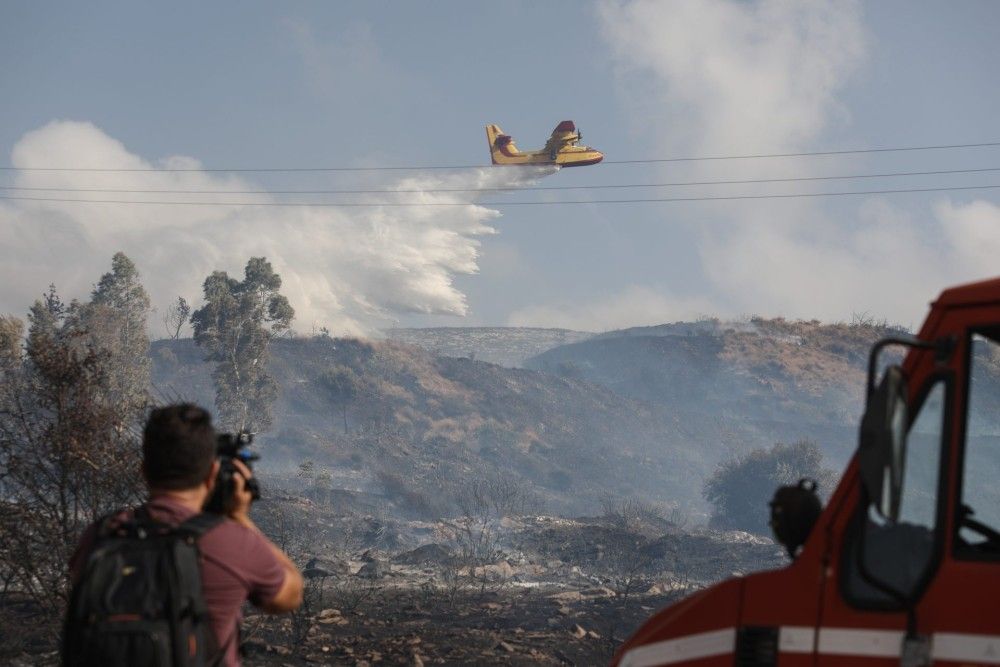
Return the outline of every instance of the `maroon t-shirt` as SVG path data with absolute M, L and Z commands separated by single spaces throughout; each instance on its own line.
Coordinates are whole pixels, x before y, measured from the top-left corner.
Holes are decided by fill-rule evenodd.
M 225 651 L 223 664 L 230 667 L 239 665 L 237 639 L 243 601 L 249 600 L 258 606 L 271 601 L 284 583 L 285 571 L 263 536 L 255 531 L 227 518 L 204 534 L 198 542 L 201 556 L 201 572 L 203 596 L 210 614 L 212 627 L 219 644 Z M 194 515 L 195 511 L 166 496 L 158 496 L 150 500 L 146 506 L 153 519 L 176 526 Z M 94 542 L 97 526 L 92 524 L 84 533 L 70 561 L 70 573 L 74 580 L 80 575 Z M 127 518 L 130 513 L 126 511 L 121 518 Z

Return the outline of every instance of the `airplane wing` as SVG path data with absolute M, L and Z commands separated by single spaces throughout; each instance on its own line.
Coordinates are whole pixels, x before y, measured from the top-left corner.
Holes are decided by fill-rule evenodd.
M 556 152 L 565 146 L 573 144 L 579 139 L 579 135 L 573 120 L 564 120 L 556 126 L 546 144 L 545 149 L 551 153 Z

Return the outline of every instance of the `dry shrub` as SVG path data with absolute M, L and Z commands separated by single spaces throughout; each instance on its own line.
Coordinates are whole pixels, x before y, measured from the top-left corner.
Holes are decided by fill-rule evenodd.
M 462 580 L 483 592 L 489 587 L 501 587 L 507 582 L 501 568 L 490 567 L 505 557 L 504 543 L 500 523 L 506 517 L 522 516 L 540 507 L 540 502 L 533 490 L 521 479 L 495 473 L 464 481 L 455 498 L 458 517 L 446 523 L 449 533 L 449 540 L 455 548 L 456 555 L 451 564 L 450 580 L 453 593 L 461 586 Z
M 603 513 L 602 518 L 613 526 L 624 530 L 636 532 L 640 531 L 643 526 L 650 524 L 659 524 L 665 521 L 662 511 L 654 504 L 634 498 L 622 499 L 609 492 L 602 497 L 601 502 Z

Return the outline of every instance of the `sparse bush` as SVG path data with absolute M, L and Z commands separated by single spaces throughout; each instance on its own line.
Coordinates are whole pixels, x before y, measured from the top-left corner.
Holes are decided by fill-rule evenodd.
M 605 632 L 609 648 L 613 650 L 619 640 L 620 618 L 626 616 L 631 605 L 635 604 L 635 595 L 649 588 L 654 564 L 663 557 L 664 552 L 654 548 L 648 536 L 650 526 L 658 526 L 665 521 L 662 511 L 655 505 L 638 499 L 621 498 L 609 493 L 602 496 L 603 519 L 609 525 L 601 534 L 601 542 L 598 547 L 603 568 L 603 581 L 614 593 L 613 603 L 620 612 L 606 625 Z
M 849 326 L 853 328 L 868 329 L 883 332 L 909 333 L 909 328 L 899 324 L 890 323 L 887 318 L 878 318 L 866 311 L 861 312 L 854 312 Z
M 453 592 L 457 590 L 463 575 L 470 584 L 477 585 L 481 593 L 489 586 L 502 586 L 507 579 L 488 567 L 498 562 L 504 555 L 500 530 L 500 523 L 503 518 L 523 515 L 530 509 L 537 507 L 539 503 L 533 491 L 521 479 L 497 474 L 468 480 L 455 500 L 459 513 L 459 517 L 447 523 L 456 552 L 451 574 Z
M 382 591 L 383 585 L 379 579 L 362 577 L 354 575 L 349 575 L 336 578 L 328 588 L 330 603 L 336 608 L 344 612 L 354 612 L 364 603 L 373 598 Z
M 616 595 L 623 603 L 627 603 L 629 596 L 640 588 L 647 578 L 649 567 L 656 558 L 655 553 L 647 548 L 651 526 L 655 534 L 666 520 L 661 509 L 652 503 L 632 498 L 619 498 L 608 492 L 601 500 L 604 520 L 610 528 L 605 536 L 605 565 L 610 573 L 609 582 Z
M 815 442 L 801 441 L 790 445 L 778 443 L 769 449 L 756 449 L 721 463 L 704 485 L 703 495 L 714 506 L 710 524 L 717 528 L 743 530 L 759 534 L 768 534 L 768 503 L 778 486 L 793 483 L 804 477 L 816 479 L 822 490 L 831 491 L 835 477 L 833 472 L 822 467 L 822 454 Z
M 609 574 L 609 581 L 616 598 L 626 606 L 632 594 L 648 586 L 648 568 L 654 560 L 650 551 L 646 549 L 647 539 L 637 532 L 619 528 L 612 531 L 608 536 L 605 554 L 606 564 Z
M 619 498 L 609 491 L 602 497 L 601 502 L 603 513 L 603 518 L 613 526 L 627 531 L 639 531 L 644 524 L 664 522 L 663 512 L 653 504 L 635 498 L 623 499 Z
M 333 486 L 333 477 L 330 471 L 323 467 L 316 466 L 313 461 L 307 460 L 300 464 L 297 476 L 307 484 L 303 495 L 310 497 L 316 502 L 328 504 L 331 502 L 331 493 Z

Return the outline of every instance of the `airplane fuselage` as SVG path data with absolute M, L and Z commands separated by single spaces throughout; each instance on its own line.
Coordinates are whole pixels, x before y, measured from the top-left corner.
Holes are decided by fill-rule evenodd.
M 596 164 L 602 161 L 604 156 L 601 152 L 586 146 L 567 146 L 556 152 L 554 157 L 544 149 L 520 152 L 513 154 L 505 154 L 502 148 L 497 152 L 501 155 L 493 155 L 493 165 L 557 165 L 563 167 L 583 166 Z
M 515 145 L 511 136 L 505 135 L 497 125 L 488 125 L 486 129 L 493 164 L 507 166 L 534 166 L 554 165 L 562 167 L 584 166 L 596 164 L 602 161 L 604 156 L 600 151 L 577 143 L 580 135 L 571 121 L 562 121 L 555 131 L 544 149 L 521 151 Z

